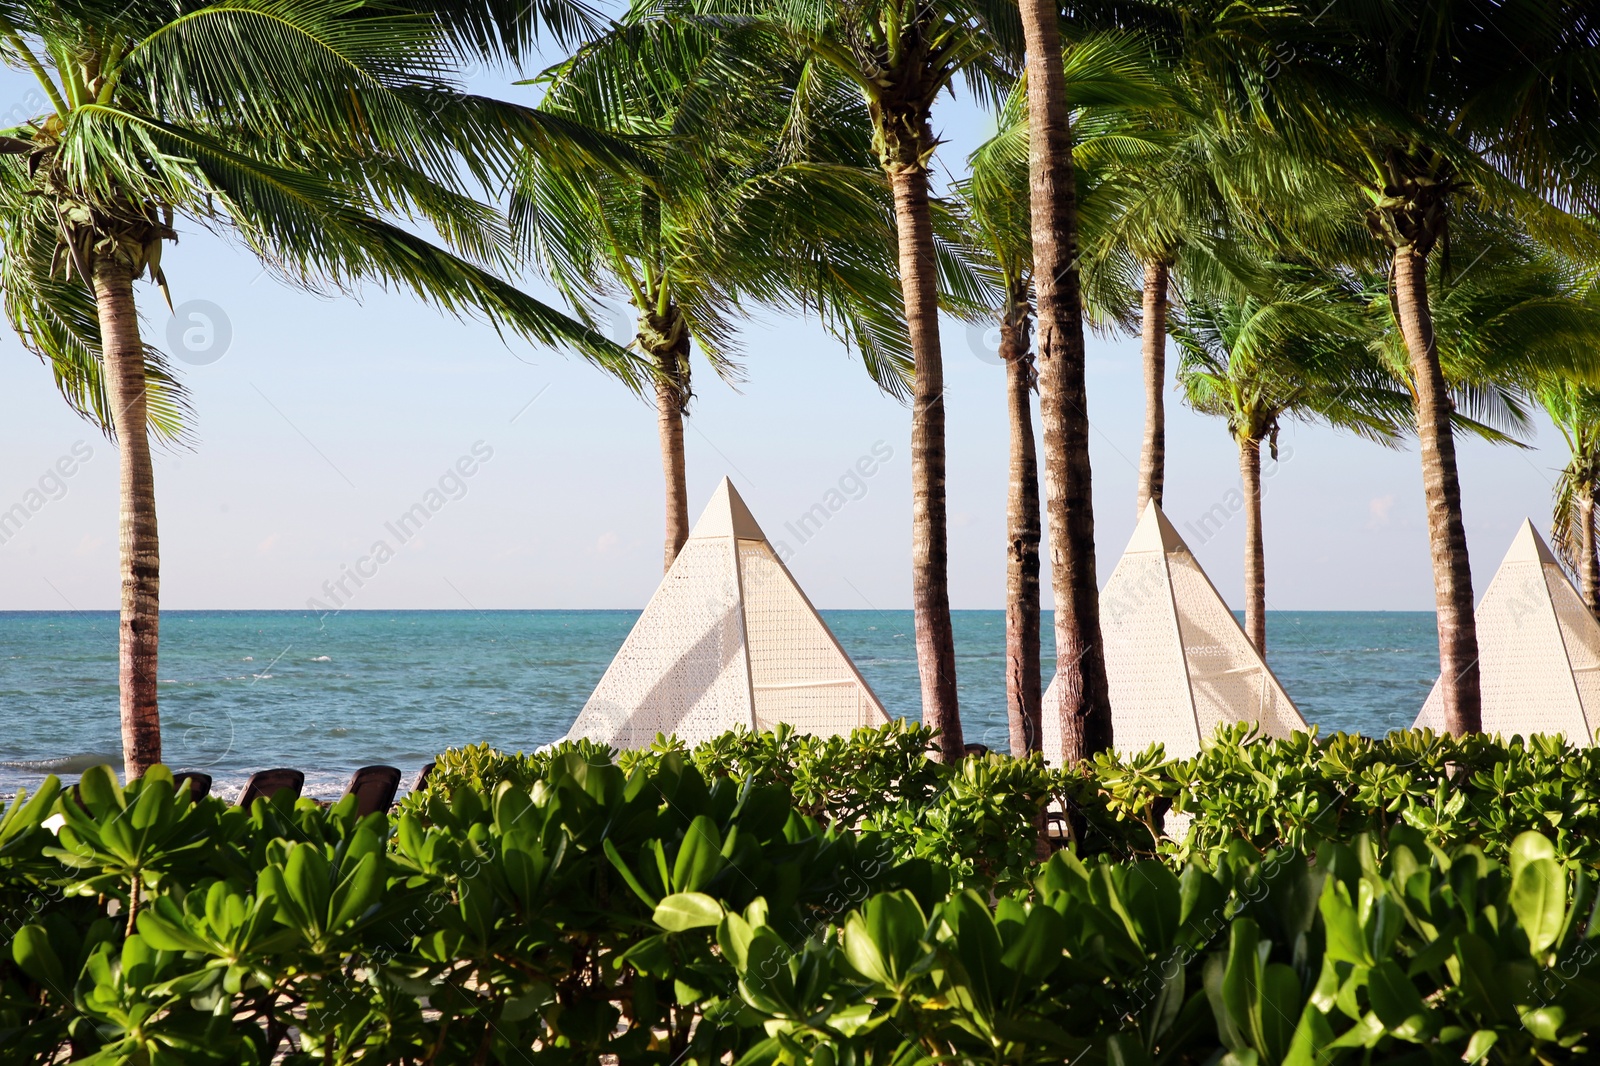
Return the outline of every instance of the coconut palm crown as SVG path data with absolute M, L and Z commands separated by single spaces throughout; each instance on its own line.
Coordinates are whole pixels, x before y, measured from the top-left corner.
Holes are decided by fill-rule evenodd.
M 537 79 L 546 90 L 540 110 L 621 135 L 648 138 L 652 154 L 650 172 L 623 178 L 599 164 L 575 168 L 531 152 L 512 195 L 510 218 L 527 256 L 544 270 L 579 314 L 589 319 L 601 312 L 600 297 L 621 297 L 631 305 L 637 326 L 633 346 L 652 364 L 667 499 L 664 568 L 669 568 L 689 534 L 683 426 L 693 394 L 691 351 L 694 346 L 723 377 L 737 382 L 742 373 L 737 320 L 750 305 L 818 316 L 862 358 L 876 383 L 897 396 L 907 393 L 911 361 L 894 278 L 892 212 L 871 152 L 870 123 L 858 96 L 825 72 L 801 83 L 802 63 L 763 25 L 705 26 L 690 20 L 663 20 L 649 4 Z
M 1238 448 L 1246 519 L 1245 554 L 1245 632 L 1260 653 L 1266 652 L 1264 535 L 1262 524 L 1262 445 L 1277 461 L 1279 431 L 1286 418 L 1320 422 L 1389 445 L 1396 444 L 1409 425 L 1410 398 L 1369 345 L 1370 325 L 1364 322 L 1359 294 L 1347 285 L 1291 280 L 1269 299 L 1195 293 L 1186 304 L 1185 322 L 1173 331 L 1180 353 L 1178 377 L 1187 404 L 1198 412 L 1223 418 Z

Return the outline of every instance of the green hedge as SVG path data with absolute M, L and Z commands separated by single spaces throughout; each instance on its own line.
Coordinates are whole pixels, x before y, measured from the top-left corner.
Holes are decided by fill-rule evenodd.
M 1511 845 L 1522 832 L 1549 834 L 1560 856 L 1600 870 L 1600 748 L 1574 746 L 1557 737 L 1501 738 L 1477 734 L 1457 739 L 1427 731 L 1397 731 L 1380 740 L 1340 733 L 1324 738 L 1302 733 L 1285 740 L 1256 739 L 1246 725 L 1220 730 L 1213 744 L 1194 760 L 1165 760 L 1157 749 L 1134 758 L 1097 757 L 1092 771 L 1102 804 L 1115 818 L 1142 819 L 1164 802 L 1193 819 L 1183 848 L 1212 853 L 1241 838 L 1261 847 L 1290 847 L 1310 851 L 1323 841 L 1347 842 L 1366 832 L 1382 838 L 1395 826 L 1413 827 L 1442 849 L 1474 844 L 1499 861 L 1509 861 Z
M 1159 746 L 1135 756 L 1100 755 L 1089 766 L 1063 771 L 1001 755 L 970 758 L 954 768 L 929 760 L 934 734 L 918 725 L 898 720 L 887 726 L 823 740 L 780 726 L 776 732 L 733 731 L 688 751 L 675 739 L 617 757 L 625 769 L 650 765 L 675 750 L 710 778 L 751 776 L 790 787 L 796 807 L 826 824 L 869 826 L 889 834 L 906 854 L 945 855 L 963 875 L 1002 881 L 1023 877 L 1035 856 L 1033 815 L 1044 807 L 1075 812 L 1079 854 L 1105 853 L 1126 859 L 1212 853 L 1242 838 L 1262 849 L 1291 848 L 1312 852 L 1323 842 L 1349 842 L 1365 832 L 1382 839 L 1393 825 L 1409 826 L 1443 849 L 1473 844 L 1503 862 L 1515 837 L 1528 830 L 1550 835 L 1560 856 L 1600 870 L 1600 748 L 1577 748 L 1556 737 L 1500 738 L 1477 735 L 1456 739 L 1426 731 L 1395 732 L 1384 739 L 1303 733 L 1284 740 L 1258 738 L 1247 725 L 1223 728 L 1200 757 L 1169 760 Z M 508 778 L 527 788 L 538 778 L 554 752 L 576 752 L 588 759 L 609 760 L 609 750 L 584 742 L 537 755 L 508 755 L 480 746 L 442 754 L 432 787 L 446 791 L 464 781 L 482 790 Z M 1185 827 L 1172 840 L 1162 835 L 1165 821 Z
M 356 818 L 352 804 L 259 804 L 250 812 L 176 796 L 165 769 L 122 788 L 107 768 L 87 772 L 74 799 L 53 780 L 0 817 L 0 1062 L 171 1063 L 760 1063 L 1065 1062 L 1134 1064 L 1537 1063 L 1594 1061 L 1600 990 L 1592 973 L 1595 925 L 1586 790 L 1590 755 L 1546 745 L 1457 744 L 1426 737 L 1247 745 L 1232 736 L 1197 761 L 1103 760 L 1090 772 L 1055 774 L 1033 761 L 991 756 L 948 768 L 922 758 L 927 733 L 900 726 L 827 743 L 789 734 L 728 736 L 688 753 L 668 745 L 612 763 L 606 751 L 574 746 L 526 758 L 473 749 L 442 756 L 432 785 L 391 816 Z M 1049 800 L 1079 805 L 1084 841 L 1037 864 L 1035 815 Z M 1165 801 L 1197 812 L 1191 845 L 1156 843 L 1148 827 Z M 1517 822 L 1538 811 L 1545 832 L 1526 833 Z M 1276 788 L 1269 813 L 1249 805 Z

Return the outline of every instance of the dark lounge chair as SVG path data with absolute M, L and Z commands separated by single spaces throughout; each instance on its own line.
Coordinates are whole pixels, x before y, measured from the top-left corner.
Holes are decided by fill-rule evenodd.
M 357 812 L 360 817 L 379 811 L 388 811 L 393 802 L 401 780 L 401 771 L 395 767 L 383 765 L 373 765 L 358 769 L 351 778 L 344 794 L 356 796 Z
M 422 767 L 409 791 L 414 793 L 423 790 L 426 786 L 429 778 L 435 766 L 435 762 L 429 762 Z
M 183 771 L 173 775 L 175 792 L 182 792 L 186 783 L 188 787 L 187 795 L 192 804 L 196 804 L 209 795 L 214 780 L 211 775 L 197 771 Z
M 256 799 L 269 798 L 284 790 L 289 790 L 294 798 L 298 798 L 304 785 L 304 773 L 291 768 L 278 768 L 255 772 L 250 778 L 240 796 L 238 805 L 248 811 Z

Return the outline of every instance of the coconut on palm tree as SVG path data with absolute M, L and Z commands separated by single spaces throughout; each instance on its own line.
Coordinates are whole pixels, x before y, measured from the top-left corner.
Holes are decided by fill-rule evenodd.
M 52 364 L 75 405 L 100 417 L 119 447 L 121 609 L 119 678 L 125 771 L 135 777 L 161 758 L 158 703 L 159 545 L 148 429 L 153 404 L 171 406 L 172 390 L 140 332 L 135 282 L 145 276 L 165 290 L 164 251 L 185 222 L 229 231 L 290 282 L 338 287 L 374 281 L 404 286 L 451 312 L 481 314 L 498 326 L 540 341 L 572 344 L 626 379 L 636 380 L 632 357 L 599 335 L 515 289 L 494 271 L 507 264 L 504 228 L 464 191 L 467 174 L 486 174 L 509 153 L 505 144 L 562 145 L 577 157 L 612 151 L 597 137 L 585 142 L 521 109 L 456 92 L 447 79 L 452 60 L 446 20 L 363 4 L 315 5 L 241 1 L 160 5 L 91 0 L 23 1 L 6 8 L 5 58 L 35 75 L 49 102 L 48 111 L 0 138 L 0 211 L 4 211 L 2 283 L 7 314 L 25 344 Z M 434 227 L 450 248 L 417 235 L 415 225 Z

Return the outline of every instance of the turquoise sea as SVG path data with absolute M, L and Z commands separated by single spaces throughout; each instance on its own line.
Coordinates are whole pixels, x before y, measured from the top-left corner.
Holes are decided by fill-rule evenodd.
M 336 795 L 355 766 L 381 762 L 402 767 L 407 781 L 441 749 L 482 741 L 507 750 L 530 749 L 562 737 L 626 635 L 637 611 L 352 611 L 324 618 L 305 612 L 169 612 L 162 614 L 162 708 L 166 762 L 212 773 L 220 789 L 236 788 L 253 769 L 286 765 L 306 770 L 309 795 Z M 114 612 L 0 612 L 0 795 L 37 782 L 48 771 L 71 777 L 96 761 L 120 765 L 116 678 L 117 619 Z M 1275 612 L 1268 615 L 1268 660 L 1308 721 L 1323 728 L 1375 735 L 1409 726 L 1438 672 L 1436 636 L 1431 612 Z M 916 718 L 919 696 L 910 611 L 824 611 L 824 616 L 890 712 Z M 961 709 L 967 740 L 1005 750 L 1002 611 L 955 612 Z M 1054 674 L 1047 620 L 1044 679 Z

